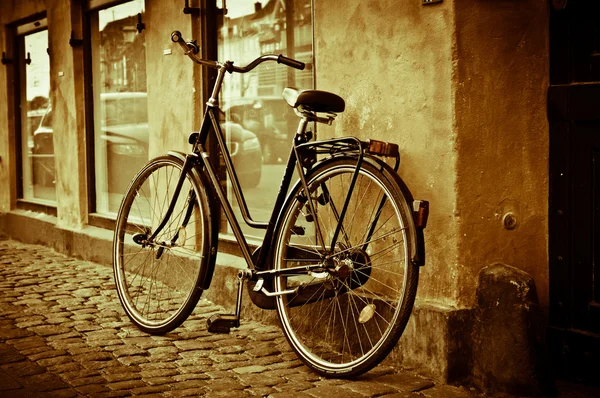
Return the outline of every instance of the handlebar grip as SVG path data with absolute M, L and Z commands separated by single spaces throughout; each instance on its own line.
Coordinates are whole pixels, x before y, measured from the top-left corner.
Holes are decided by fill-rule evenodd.
M 277 63 L 282 63 L 286 65 L 297 69 L 302 70 L 305 68 L 305 63 L 286 57 L 282 55 L 279 55 L 277 59 Z
M 195 54 L 199 53 L 200 49 L 195 40 L 187 42 L 183 39 L 182 34 L 178 31 L 173 31 L 171 35 L 171 40 L 176 43 L 180 45 L 184 51 L 186 55 Z
M 171 40 L 176 43 L 180 41 L 181 40 L 183 40 L 182 37 L 181 33 L 178 31 L 173 31 L 171 35 Z

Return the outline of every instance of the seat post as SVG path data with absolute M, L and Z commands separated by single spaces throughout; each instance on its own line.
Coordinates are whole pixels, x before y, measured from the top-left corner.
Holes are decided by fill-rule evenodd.
M 307 107 L 301 105 L 293 109 L 295 113 L 300 117 L 308 122 L 313 121 L 324 124 L 331 125 L 337 116 L 337 114 L 333 112 L 326 112 L 324 116 L 318 116 L 316 111 L 311 110 Z
M 297 131 L 296 133 L 296 137 L 304 137 L 304 132 L 305 134 L 306 127 L 309 121 L 307 117 L 304 115 L 300 115 L 301 117 L 301 119 L 298 125 Z

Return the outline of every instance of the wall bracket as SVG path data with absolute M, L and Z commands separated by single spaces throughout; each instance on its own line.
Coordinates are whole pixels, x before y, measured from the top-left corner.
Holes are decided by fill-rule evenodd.
M 142 22 L 142 14 L 140 13 L 137 14 L 138 20 L 138 21 L 136 25 L 136 28 L 139 34 L 140 33 L 145 29 L 145 23 Z
M 184 8 L 183 9 L 183 13 L 189 15 L 193 14 L 194 15 L 200 15 L 201 13 L 201 8 L 197 7 L 190 7 L 189 4 L 189 0 L 185 0 Z
M 69 40 L 69 45 L 70 43 L 71 47 L 75 47 L 78 46 L 83 45 L 83 39 L 77 39 L 76 40 L 75 35 L 73 30 L 71 33 L 71 36 Z
M 2 57 L 0 62 L 4 65 L 10 64 L 14 61 L 10 58 L 6 58 L 6 56 L 5 52 L 2 52 Z

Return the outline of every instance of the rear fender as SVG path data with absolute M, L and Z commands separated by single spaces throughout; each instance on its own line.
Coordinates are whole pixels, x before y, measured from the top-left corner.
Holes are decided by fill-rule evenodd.
M 409 211 L 413 221 L 410 226 L 411 239 L 412 261 L 414 265 L 421 266 L 425 265 L 425 247 L 424 234 L 423 230 L 426 224 L 426 220 L 422 227 L 418 227 L 421 223 L 416 222 L 419 215 L 414 208 L 414 204 L 415 200 L 411 192 L 398 173 L 394 171 L 392 167 L 379 158 L 373 156 L 365 155 L 364 159 L 376 166 L 385 169 L 390 176 L 397 182 L 400 189 L 407 202 Z M 426 206 L 428 207 L 428 201 Z

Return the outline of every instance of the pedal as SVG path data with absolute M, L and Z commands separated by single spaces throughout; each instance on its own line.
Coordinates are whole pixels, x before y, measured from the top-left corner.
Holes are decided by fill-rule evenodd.
M 217 333 L 226 334 L 230 333 L 230 329 L 240 327 L 239 318 L 234 314 L 215 314 L 208 319 L 207 322 L 208 331 L 212 333 Z

